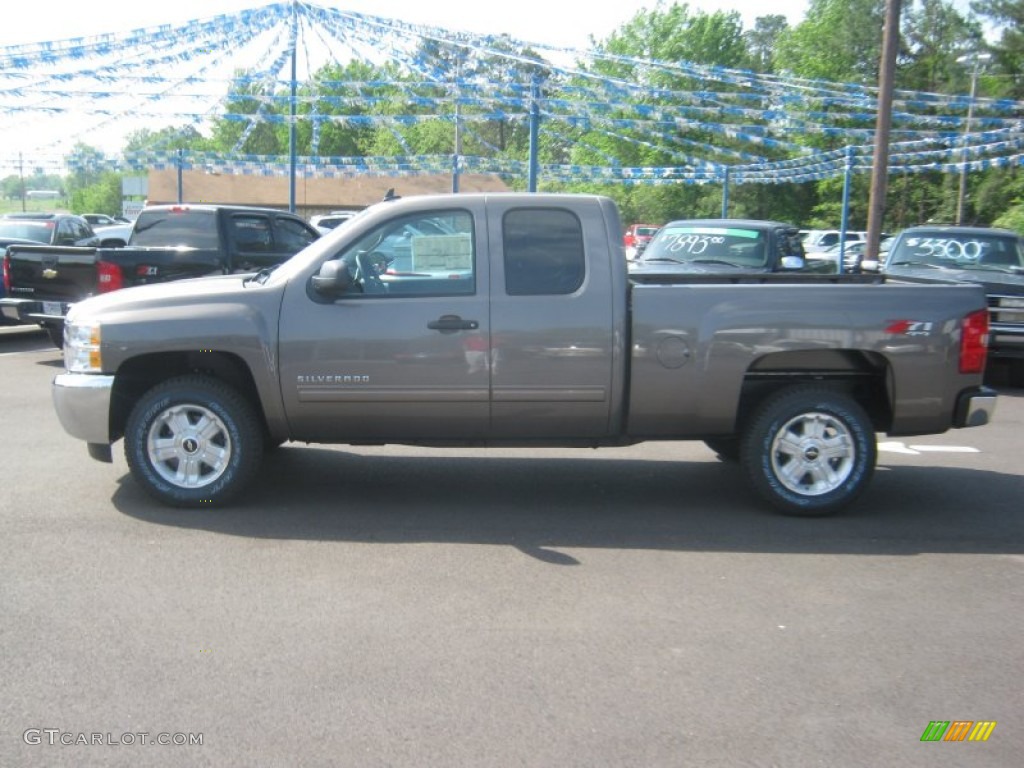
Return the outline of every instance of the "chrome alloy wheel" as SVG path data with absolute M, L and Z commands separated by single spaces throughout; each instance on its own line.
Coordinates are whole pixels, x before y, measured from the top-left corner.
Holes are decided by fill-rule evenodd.
M 773 437 L 771 445 L 771 460 L 774 473 L 780 482 L 792 492 L 808 496 L 822 495 L 839 488 L 849 477 L 856 464 L 856 445 L 848 425 L 831 414 L 818 412 L 808 412 L 795 417 L 784 424 Z
M 155 471 L 165 480 L 180 488 L 201 488 L 218 480 L 228 468 L 232 455 L 232 445 L 226 425 L 213 411 L 198 405 L 178 404 L 164 410 L 153 421 L 147 434 L 146 451 Z

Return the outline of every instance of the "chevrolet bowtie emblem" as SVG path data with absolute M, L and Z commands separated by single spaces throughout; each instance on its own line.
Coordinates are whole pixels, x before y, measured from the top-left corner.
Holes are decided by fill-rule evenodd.
M 42 276 L 47 279 L 51 279 L 56 278 L 58 274 L 57 270 L 49 268 L 47 268 L 42 271 Z

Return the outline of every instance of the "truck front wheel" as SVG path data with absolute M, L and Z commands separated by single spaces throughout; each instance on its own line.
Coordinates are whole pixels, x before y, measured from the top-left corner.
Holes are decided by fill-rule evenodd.
M 756 492 L 784 513 L 799 516 L 822 516 L 834 513 L 854 501 L 866 488 L 874 471 L 877 449 L 873 425 L 862 407 L 850 397 L 833 389 L 816 385 L 799 385 L 780 391 L 765 401 L 748 424 L 741 447 L 741 463 Z
M 171 379 L 152 388 L 135 405 L 126 423 L 125 436 L 125 455 L 133 477 L 149 494 L 165 504 L 182 507 L 205 507 L 222 505 L 241 492 L 256 474 L 263 455 L 263 431 L 252 405 L 235 390 L 214 378 L 197 374 Z

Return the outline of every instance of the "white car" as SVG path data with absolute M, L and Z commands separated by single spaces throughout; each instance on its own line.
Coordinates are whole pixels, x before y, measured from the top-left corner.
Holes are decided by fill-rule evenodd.
M 114 226 L 127 223 L 126 219 L 112 217 L 105 214 L 90 213 L 80 214 L 85 219 L 95 228 L 109 226 Z
M 349 221 L 356 215 L 356 211 L 332 211 L 332 213 L 312 216 L 309 220 L 310 224 L 322 234 L 326 234 L 341 225 Z
M 100 240 L 101 247 L 114 247 L 126 245 L 129 239 L 134 226 L 134 223 L 119 223 L 114 225 L 96 227 L 94 231 L 96 235 Z
M 840 230 L 807 230 L 802 232 L 804 251 L 809 255 L 823 253 L 840 242 Z M 847 230 L 844 237 L 847 243 L 866 242 L 867 233 L 863 231 Z

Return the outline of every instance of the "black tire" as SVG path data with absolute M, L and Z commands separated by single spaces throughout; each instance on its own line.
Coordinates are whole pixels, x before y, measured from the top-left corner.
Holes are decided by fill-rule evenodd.
M 876 439 L 871 421 L 861 406 L 846 394 L 818 385 L 797 385 L 777 392 L 766 400 L 748 423 L 741 445 L 741 461 L 748 479 L 759 494 L 783 513 L 796 516 L 823 516 L 835 513 L 851 503 L 864 492 L 873 474 L 877 457 Z
M 246 487 L 258 471 L 264 451 L 263 427 L 252 405 L 234 389 L 213 377 L 189 375 L 168 380 L 152 388 L 137 402 L 128 418 L 125 431 L 125 455 L 133 477 L 150 495 L 165 504 L 180 507 L 212 507 L 226 504 Z
M 62 349 L 64 344 L 64 327 L 62 326 L 46 325 L 45 328 L 50 340 L 58 349 Z
M 715 453 L 720 460 L 731 462 L 736 462 L 740 460 L 741 446 L 739 437 L 719 437 L 717 438 L 710 438 L 703 441 L 707 447 Z

